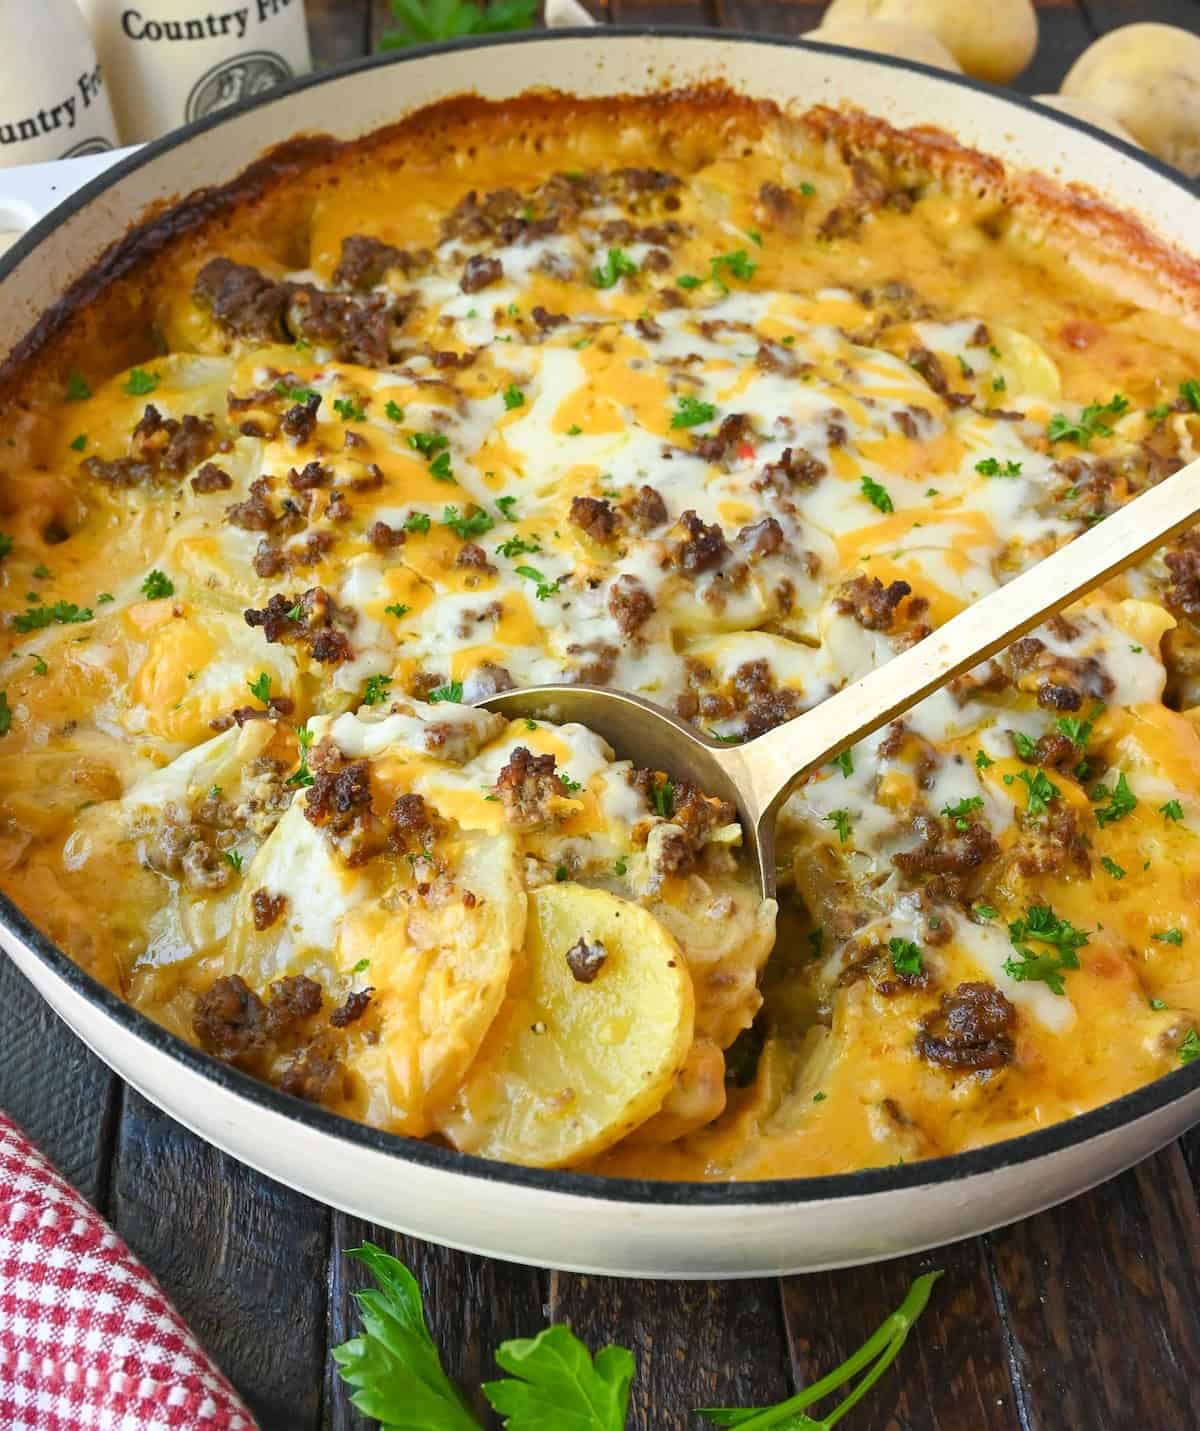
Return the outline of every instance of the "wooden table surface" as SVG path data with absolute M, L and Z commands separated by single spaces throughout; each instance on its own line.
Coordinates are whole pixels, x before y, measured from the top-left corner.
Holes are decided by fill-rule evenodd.
M 355 1327 L 349 1293 L 363 1282 L 342 1252 L 368 1236 L 401 1256 L 419 1276 L 449 1370 L 472 1388 L 495 1371 L 490 1352 L 499 1339 L 536 1333 L 547 1319 L 567 1319 L 593 1349 L 611 1341 L 632 1347 L 638 1361 L 630 1425 L 638 1431 L 696 1427 L 695 1405 L 768 1404 L 820 1375 L 857 1347 L 923 1269 L 946 1269 L 927 1312 L 893 1370 L 845 1423 L 853 1431 L 887 1427 L 926 1431 L 1170 1431 L 1200 1422 L 1200 1129 L 1100 1190 L 1001 1232 L 881 1266 L 812 1276 L 724 1283 L 634 1282 L 541 1272 L 422 1244 L 333 1211 L 260 1176 L 195 1138 L 122 1084 L 45 1007 L 7 960 L 0 960 L 0 1102 L 104 1213 L 158 1277 L 269 1431 L 349 1431 L 369 1424 L 352 1409 L 327 1353 Z M 1041 7 L 1042 38 L 1037 57 L 1018 85 L 1028 92 L 1054 91 L 1072 60 L 1095 35 L 1132 20 L 1159 19 L 1200 29 L 1200 0 L 1070 0 Z M 608 0 L 607 17 L 798 33 L 815 26 L 823 6 L 786 0 Z M 307 0 L 315 52 L 322 66 L 367 53 L 387 24 L 388 0 Z

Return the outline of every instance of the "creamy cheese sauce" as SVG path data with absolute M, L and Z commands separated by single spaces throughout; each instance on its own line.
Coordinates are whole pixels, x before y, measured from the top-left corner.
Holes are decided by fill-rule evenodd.
M 665 1177 L 738 1178 L 829 1172 L 974 1147 L 1093 1107 L 1200 1054 L 1200 735 L 1196 729 L 1200 552 L 1186 542 L 1153 558 L 808 779 L 781 814 L 781 912 L 756 900 L 726 814 L 701 806 L 696 837 L 671 796 L 581 727 L 499 722 L 466 704 L 510 686 L 580 681 L 641 693 L 728 742 L 752 738 L 870 670 L 1190 458 L 1200 432 L 1197 331 L 1076 253 L 966 186 L 735 116 L 685 144 L 642 114 L 612 149 L 599 123 L 471 147 L 469 122 L 449 161 L 386 142 L 296 180 L 305 222 L 289 228 L 284 206 L 194 237 L 159 271 L 152 348 L 117 373 L 97 363 L 7 425 L 0 784 L 0 883 L 79 963 L 168 1027 L 286 1088 L 382 1126 L 501 1156 Z M 629 948 L 662 950 L 669 976 L 614 949 L 592 980 L 540 965 L 547 939 L 595 935 L 598 891 L 650 921 Z M 554 766 L 537 819 L 522 817 L 506 790 L 520 751 Z M 319 1007 L 275 1008 L 270 985 L 302 977 L 320 987 Z M 233 1018 L 212 1016 L 214 981 L 240 978 L 254 1000 Z M 550 1023 L 542 1045 L 517 1026 L 536 1006 Z M 430 816 L 417 839 L 398 811 Z

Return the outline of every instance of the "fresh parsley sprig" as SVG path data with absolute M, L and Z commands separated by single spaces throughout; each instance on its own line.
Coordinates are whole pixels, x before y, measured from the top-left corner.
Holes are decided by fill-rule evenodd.
M 399 25 L 382 35 L 378 46 L 382 50 L 476 34 L 508 32 L 529 28 L 534 24 L 538 8 L 537 0 L 493 0 L 482 7 L 467 0 L 391 0 L 392 15 Z
M 391 1431 L 481 1431 L 461 1392 L 446 1372 L 427 1325 L 419 1284 L 406 1267 L 376 1245 L 368 1243 L 347 1253 L 368 1268 L 377 1286 L 353 1294 L 362 1320 L 362 1333 L 332 1350 L 342 1378 L 354 1389 L 351 1399 L 356 1408 Z M 609 1345 L 593 1355 L 566 1325 L 554 1324 L 533 1337 L 502 1341 L 494 1355 L 506 1377 L 484 1383 L 481 1390 L 509 1431 L 624 1431 L 636 1363 L 628 1349 Z M 828 1375 L 774 1407 L 740 1409 L 705 1408 L 698 1413 L 716 1426 L 737 1426 L 746 1431 L 801 1431 L 829 1431 L 863 1398 L 896 1358 L 927 1302 L 940 1270 L 916 1278 L 902 1302 L 860 1349 Z M 808 1417 L 805 1409 L 830 1396 L 862 1373 L 846 1396 L 823 1418 Z

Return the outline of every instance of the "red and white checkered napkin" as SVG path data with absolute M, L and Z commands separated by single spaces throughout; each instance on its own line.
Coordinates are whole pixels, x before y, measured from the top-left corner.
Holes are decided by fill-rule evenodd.
M 99 1215 L 59 1177 L 13 1123 L 0 1114 L 0 1431 L 255 1431 L 256 1423 L 231 1386 L 211 1362 L 152 1277 Z

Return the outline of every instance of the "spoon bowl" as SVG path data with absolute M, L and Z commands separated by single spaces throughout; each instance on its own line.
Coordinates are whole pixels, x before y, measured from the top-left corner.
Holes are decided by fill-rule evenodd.
M 501 693 L 477 704 L 510 717 L 529 716 L 582 724 L 603 737 L 618 755 L 690 783 L 735 805 L 743 830 L 743 848 L 755 867 L 764 898 L 775 897 L 774 823 L 780 805 L 800 778 L 899 716 L 951 679 L 977 665 L 1192 524 L 1200 514 L 1200 463 L 1198 459 L 1125 505 L 1119 511 L 1002 586 L 968 606 L 920 642 L 846 686 L 801 715 L 752 740 L 736 746 L 713 741 L 640 696 L 580 685 L 548 685 Z

